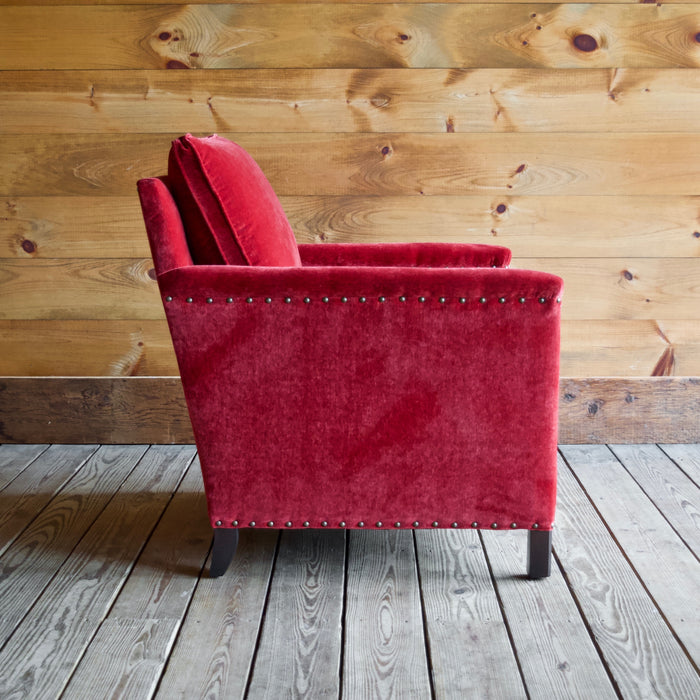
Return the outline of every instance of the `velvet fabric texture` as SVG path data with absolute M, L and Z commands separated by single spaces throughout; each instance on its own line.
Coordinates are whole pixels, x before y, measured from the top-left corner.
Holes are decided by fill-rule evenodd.
M 277 196 L 259 167 L 247 152 L 235 143 L 216 135 L 200 138 L 188 134 L 173 142 L 168 161 L 168 175 L 188 233 L 188 241 L 194 262 L 198 264 L 242 264 L 276 266 L 296 266 L 301 265 L 294 235 Z
M 327 245 L 299 246 L 303 267 L 191 265 L 182 253 L 184 233 L 172 200 L 162 182 L 139 185 L 162 294 L 198 448 L 212 526 L 217 527 L 444 527 L 551 528 L 555 512 L 560 302 L 562 280 L 550 274 L 491 266 L 508 264 L 509 252 L 490 246 L 404 244 L 369 246 Z

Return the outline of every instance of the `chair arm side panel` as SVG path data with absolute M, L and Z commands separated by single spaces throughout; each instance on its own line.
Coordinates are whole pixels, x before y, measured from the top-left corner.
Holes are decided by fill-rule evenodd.
M 160 281 L 201 462 L 212 524 L 247 526 L 251 524 L 357 526 L 455 526 L 550 528 L 555 511 L 560 306 L 561 280 L 553 275 L 515 270 L 474 269 L 348 268 L 276 269 L 268 276 L 259 268 L 196 267 L 170 271 Z

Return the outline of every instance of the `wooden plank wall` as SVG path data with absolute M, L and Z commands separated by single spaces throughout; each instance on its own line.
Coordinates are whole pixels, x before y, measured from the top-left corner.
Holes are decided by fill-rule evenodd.
M 164 173 L 170 140 L 186 131 L 201 134 L 217 132 L 241 142 L 258 160 L 282 199 L 300 242 L 429 240 L 492 242 L 512 247 L 515 266 L 547 270 L 565 277 L 562 376 L 700 376 L 700 70 L 700 2 L 646 4 L 621 0 L 603 3 L 341 2 L 156 3 L 145 0 L 38 0 L 34 3 L 0 0 L 0 376 L 177 375 L 134 188 L 137 178 Z

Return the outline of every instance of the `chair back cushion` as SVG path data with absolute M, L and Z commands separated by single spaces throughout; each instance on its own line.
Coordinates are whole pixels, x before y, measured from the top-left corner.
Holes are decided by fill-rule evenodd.
M 173 142 L 169 157 L 168 176 L 182 215 L 193 260 L 197 264 L 219 264 L 269 266 L 302 266 L 293 232 L 274 190 L 253 158 L 240 146 L 218 135 L 198 138 L 188 134 Z

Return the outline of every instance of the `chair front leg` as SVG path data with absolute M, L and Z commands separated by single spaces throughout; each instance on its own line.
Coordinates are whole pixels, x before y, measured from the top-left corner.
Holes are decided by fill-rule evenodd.
M 550 576 L 551 566 L 552 531 L 538 530 L 530 530 L 528 534 L 527 574 L 529 579 L 538 579 Z
M 214 530 L 214 534 L 211 563 L 209 572 L 210 578 L 215 578 L 224 574 L 235 554 L 239 539 L 239 530 L 231 528 L 218 528 Z

